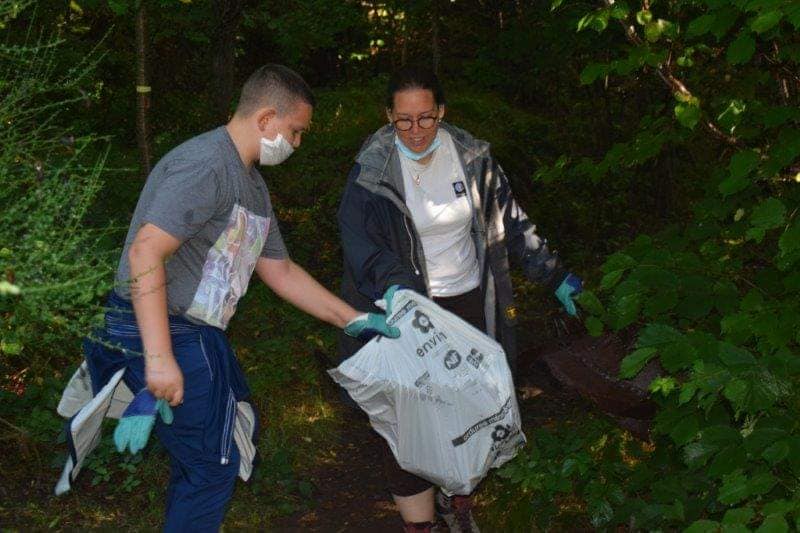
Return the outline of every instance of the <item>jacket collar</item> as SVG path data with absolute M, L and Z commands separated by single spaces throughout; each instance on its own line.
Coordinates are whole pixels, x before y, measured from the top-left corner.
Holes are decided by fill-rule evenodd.
M 404 199 L 404 189 L 399 152 L 395 144 L 395 130 L 393 125 L 389 124 L 379 129 L 365 141 L 355 161 L 361 165 L 361 170 L 357 179 L 358 183 L 374 193 L 381 187 L 387 186 L 393 189 Z M 439 126 L 450 134 L 465 167 L 465 172 L 473 161 L 481 157 L 487 156 L 489 152 L 489 143 L 476 139 L 465 131 L 443 121 Z

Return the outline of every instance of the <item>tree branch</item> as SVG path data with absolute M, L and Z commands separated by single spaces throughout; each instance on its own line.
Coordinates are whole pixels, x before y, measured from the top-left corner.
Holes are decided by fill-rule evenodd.
M 683 81 L 676 77 L 673 72 L 671 63 L 672 53 L 670 52 L 667 61 L 661 64 L 656 68 L 656 72 L 662 80 L 669 88 L 673 95 L 680 95 L 682 99 L 688 99 L 693 97 L 693 93 L 688 88 Z M 704 128 L 716 138 L 730 145 L 740 147 L 742 143 L 734 136 L 729 135 L 724 132 L 711 120 L 705 120 L 703 123 Z M 636 32 L 635 26 L 626 19 L 617 21 L 622 27 L 628 41 L 635 46 L 640 46 L 644 43 Z M 615 0 L 602 0 L 606 7 L 611 7 Z M 648 0 L 642 0 L 646 10 L 649 5 Z

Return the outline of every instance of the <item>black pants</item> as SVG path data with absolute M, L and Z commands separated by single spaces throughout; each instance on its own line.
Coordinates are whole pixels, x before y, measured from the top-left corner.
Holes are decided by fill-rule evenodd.
M 404 470 L 397 463 L 386 441 L 380 438 L 383 452 L 384 473 L 388 489 L 391 494 L 398 496 L 411 496 L 425 491 L 433 486 L 430 482 Z M 469 292 L 452 297 L 434 298 L 433 300 L 444 309 L 455 314 L 481 331 L 486 331 L 485 321 L 484 304 L 480 289 L 479 287 Z

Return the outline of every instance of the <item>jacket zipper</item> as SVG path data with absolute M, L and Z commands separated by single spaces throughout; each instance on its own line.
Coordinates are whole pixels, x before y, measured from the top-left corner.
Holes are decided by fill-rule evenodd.
M 411 231 L 408 225 L 407 220 L 407 216 L 403 213 L 403 219 L 405 228 L 409 236 L 411 242 L 410 257 L 413 268 L 414 266 L 414 271 L 416 275 L 420 275 L 420 272 L 415 262 L 414 257 L 415 242 Z

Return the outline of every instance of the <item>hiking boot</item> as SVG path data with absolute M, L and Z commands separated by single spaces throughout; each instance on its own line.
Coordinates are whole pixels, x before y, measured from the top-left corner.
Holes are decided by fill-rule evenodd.
M 435 522 L 405 522 L 403 529 L 404 533 L 434 533 L 438 531 Z
M 439 490 L 436 495 L 436 513 L 447 526 L 451 533 L 479 533 L 479 529 L 473 517 L 472 512 L 473 503 L 470 496 L 460 496 L 456 495 L 449 497 Z

